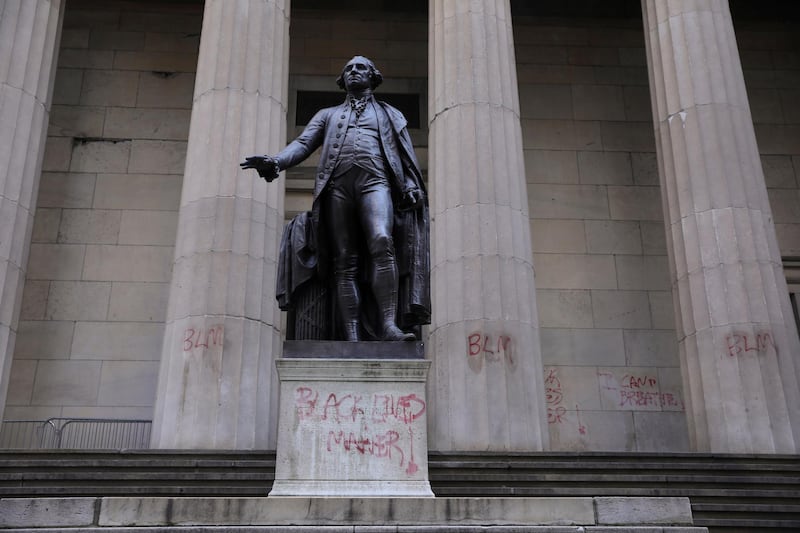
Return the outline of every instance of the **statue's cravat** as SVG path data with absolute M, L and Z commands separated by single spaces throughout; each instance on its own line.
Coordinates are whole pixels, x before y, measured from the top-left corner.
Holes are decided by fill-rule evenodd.
M 368 101 L 368 97 L 356 98 L 350 96 L 349 99 L 350 105 L 353 110 L 356 114 L 356 117 L 359 117 L 366 107 Z

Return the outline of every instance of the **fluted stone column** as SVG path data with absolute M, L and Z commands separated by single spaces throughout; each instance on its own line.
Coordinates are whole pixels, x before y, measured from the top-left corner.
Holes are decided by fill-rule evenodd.
M 430 448 L 434 450 L 543 450 L 548 444 L 540 351 L 515 60 L 509 0 L 431 0 L 430 5 L 429 64 L 430 105 L 429 163 L 432 212 L 432 265 L 433 311 L 429 348 L 434 370 L 429 377 Z
M 15 343 L 36 201 L 47 131 L 63 11 L 63 0 L 0 0 L 0 416 L 4 409 Z
M 749 453 L 797 453 L 800 448 L 800 410 L 798 380 L 800 348 L 785 281 L 729 9 L 727 0 L 642 0 L 653 111 L 676 314 L 677 329 L 691 441 L 697 451 Z
M 245 449 L 274 448 L 277 423 L 277 384 L 273 362 L 280 350 L 280 318 L 274 292 L 278 247 L 283 220 L 283 181 L 267 184 L 251 171 L 240 171 L 238 164 L 247 155 L 276 152 L 285 142 L 288 81 L 288 49 L 289 0 L 206 0 L 175 252 L 175 258 L 155 409 L 152 443 L 157 448 Z

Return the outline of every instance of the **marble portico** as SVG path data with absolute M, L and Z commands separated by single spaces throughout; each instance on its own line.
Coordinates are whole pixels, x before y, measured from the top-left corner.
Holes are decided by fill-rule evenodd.
M 686 411 L 694 451 L 797 454 L 800 447 L 800 345 L 792 314 L 727 0 L 643 0 L 642 7 L 650 90 Z M 266 185 L 239 171 L 219 180 L 245 153 L 274 152 L 285 143 L 288 101 L 290 0 L 206 0 L 167 314 L 155 404 L 153 447 L 199 449 L 275 449 L 277 425 L 275 360 L 280 357 L 280 321 L 272 290 L 278 241 L 283 219 L 283 181 Z M 430 450 L 534 451 L 548 449 L 547 409 L 528 209 L 516 61 L 509 0 L 473 1 L 431 0 L 429 4 L 429 166 L 432 215 L 432 269 L 434 317 L 426 347 L 432 363 L 429 384 Z M 20 33 L 0 32 L 13 46 L 0 48 L 4 116 L 16 112 L 17 119 L 0 121 L 0 139 L 29 139 L 22 161 L 17 150 L 0 152 L 0 221 L 0 253 L 8 272 L 0 280 L 0 385 L 8 382 L 28 253 L 35 200 L 54 69 L 61 2 L 3 2 L 3 27 L 46 27 L 44 42 L 24 42 Z M 473 354 L 476 339 L 498 348 Z M 13 95 L 31 104 L 11 105 Z

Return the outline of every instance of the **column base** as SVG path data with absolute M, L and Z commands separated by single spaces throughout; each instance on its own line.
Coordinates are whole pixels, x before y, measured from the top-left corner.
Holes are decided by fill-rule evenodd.
M 280 381 L 280 404 L 275 480 L 270 496 L 335 497 L 433 497 L 428 478 L 427 425 L 425 383 L 430 361 L 414 359 L 344 359 L 299 358 L 278 360 L 276 364 Z

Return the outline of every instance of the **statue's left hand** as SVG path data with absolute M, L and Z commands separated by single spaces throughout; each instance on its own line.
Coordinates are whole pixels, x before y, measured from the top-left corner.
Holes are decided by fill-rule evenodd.
M 416 209 L 422 206 L 423 202 L 423 193 L 418 187 L 409 187 L 403 191 L 403 196 L 400 205 L 400 210 L 405 210 Z

